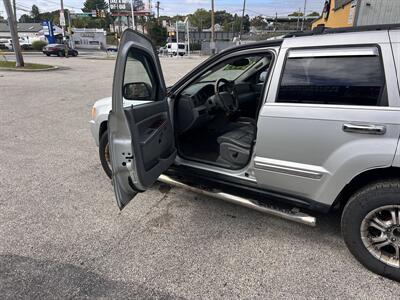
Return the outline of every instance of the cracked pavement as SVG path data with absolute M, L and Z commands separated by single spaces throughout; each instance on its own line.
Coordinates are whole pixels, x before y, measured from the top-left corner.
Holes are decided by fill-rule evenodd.
M 91 106 L 97 99 L 111 95 L 114 61 L 83 58 L 25 57 L 29 62 L 48 63 L 68 67 L 59 71 L 35 73 L 0 72 L 0 296 L 5 299 L 28 298 L 153 298 L 161 299 L 233 298 L 359 298 L 400 298 L 400 284 L 369 272 L 358 263 L 347 250 L 341 237 L 338 215 L 319 215 L 317 228 L 307 227 L 175 188 L 170 189 L 158 184 L 151 190 L 137 196 L 122 212 L 118 211 L 110 181 L 103 172 L 98 157 L 98 151 L 90 134 L 88 122 Z M 203 59 L 161 58 L 167 83 L 171 84 Z

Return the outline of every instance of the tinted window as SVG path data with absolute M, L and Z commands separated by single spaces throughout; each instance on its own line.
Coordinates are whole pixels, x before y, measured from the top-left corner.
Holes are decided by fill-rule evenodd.
M 379 105 L 385 84 L 383 73 L 380 60 L 378 56 L 352 56 L 347 57 L 321 57 L 289 58 L 285 67 L 278 95 L 277 102 L 304 103 L 331 104 L 350 105 Z

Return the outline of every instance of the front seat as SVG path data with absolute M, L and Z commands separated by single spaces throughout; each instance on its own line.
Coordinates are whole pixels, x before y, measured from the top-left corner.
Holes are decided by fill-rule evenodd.
M 218 137 L 217 141 L 219 145 L 219 156 L 217 161 L 231 168 L 237 168 L 244 167 L 247 163 L 249 159 L 253 142 L 255 138 L 255 129 L 256 127 L 252 124 L 244 124 L 244 125 L 229 131 Z

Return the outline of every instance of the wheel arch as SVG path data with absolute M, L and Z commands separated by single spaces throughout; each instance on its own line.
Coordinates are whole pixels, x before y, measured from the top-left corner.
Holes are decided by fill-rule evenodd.
M 356 191 L 365 186 L 373 182 L 390 179 L 399 178 L 400 180 L 400 167 L 396 167 L 390 166 L 392 167 L 372 169 L 363 172 L 354 177 L 342 190 L 337 197 L 334 202 L 332 206 L 333 209 L 338 209 L 342 210 L 350 198 Z
M 101 137 L 106 130 L 107 132 L 108 126 L 108 121 L 107 120 L 103 121 L 100 125 L 99 130 L 99 137 L 98 135 L 99 141 Z

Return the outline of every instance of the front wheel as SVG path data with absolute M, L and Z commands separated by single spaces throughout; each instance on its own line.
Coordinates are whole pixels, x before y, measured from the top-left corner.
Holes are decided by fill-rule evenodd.
M 108 136 L 108 131 L 105 131 L 102 135 L 99 142 L 99 155 L 102 167 L 108 177 L 111 178 L 112 176 L 111 164 L 110 157 L 109 149 Z
M 387 180 L 371 184 L 363 188 L 353 195 L 345 207 L 343 212 L 341 224 L 343 237 L 347 246 L 356 259 L 371 271 L 395 280 L 400 281 L 400 180 Z

